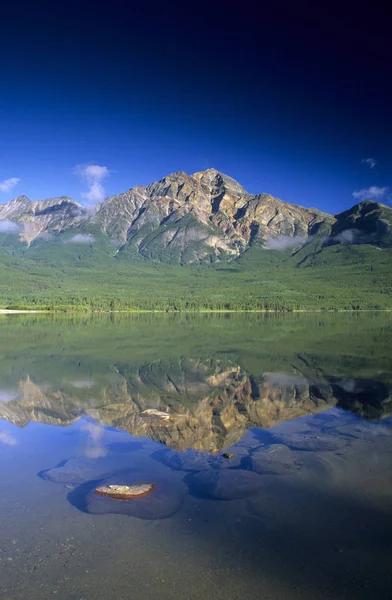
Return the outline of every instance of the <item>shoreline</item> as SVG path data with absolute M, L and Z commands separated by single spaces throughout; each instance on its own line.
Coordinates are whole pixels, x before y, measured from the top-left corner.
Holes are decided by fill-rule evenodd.
M 56 312 L 56 310 L 55 309 L 50 311 L 45 310 L 27 309 L 0 309 L 0 314 L 16 314 L 37 313 L 49 313 Z
M 81 311 L 69 309 L 0 309 L 0 314 L 78 314 L 82 315 L 91 314 L 141 314 L 145 313 L 174 314 L 206 314 L 241 313 L 280 314 L 307 313 L 311 314 L 338 313 L 366 313 L 364 312 L 378 313 L 383 312 L 388 313 L 392 312 L 392 309 L 330 309 L 326 310 L 320 309 L 299 309 L 287 310 L 283 309 L 279 310 L 253 309 L 207 309 L 191 310 L 143 309 L 121 310 L 86 310 Z

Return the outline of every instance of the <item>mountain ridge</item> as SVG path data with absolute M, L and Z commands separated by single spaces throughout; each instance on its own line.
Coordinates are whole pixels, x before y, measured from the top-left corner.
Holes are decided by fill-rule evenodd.
M 19 240 L 29 245 L 41 236 L 56 235 L 82 227 L 87 230 L 95 227 L 110 238 L 120 252 L 137 254 L 163 262 L 175 262 L 186 264 L 201 262 L 211 262 L 238 257 L 255 242 L 267 249 L 275 249 L 299 247 L 322 230 L 324 237 L 332 236 L 334 243 L 360 243 L 368 241 L 375 242 L 379 233 L 389 246 L 392 238 L 392 209 L 378 202 L 364 201 L 334 216 L 314 208 L 308 208 L 283 201 L 267 193 L 249 194 L 238 181 L 212 168 L 189 175 L 182 171 L 172 173 L 148 185 L 134 186 L 125 192 L 108 197 L 92 210 L 65 196 L 32 201 L 25 196 L 20 196 L 0 206 L 0 223 L 9 222 L 19 227 Z M 356 229 L 363 224 L 365 229 L 362 236 Z

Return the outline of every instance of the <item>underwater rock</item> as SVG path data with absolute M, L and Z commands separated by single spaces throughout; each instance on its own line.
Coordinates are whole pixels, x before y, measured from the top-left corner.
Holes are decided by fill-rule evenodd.
M 144 444 L 143 441 L 137 440 L 138 441 L 132 440 L 133 441 L 121 442 L 111 442 L 104 447 L 110 452 L 123 453 L 127 453 L 137 451 L 143 448 Z
M 301 463 L 295 458 L 295 454 L 285 445 L 271 444 L 254 453 L 251 458 L 251 462 L 252 470 L 260 474 L 266 474 L 281 475 L 300 470 L 302 467 Z
M 94 472 L 91 467 L 88 461 L 77 459 L 71 459 L 62 461 L 52 468 L 44 470 L 38 473 L 39 477 L 45 480 L 48 480 L 54 483 L 69 484 L 80 484 L 90 479 L 94 476 Z
M 93 514 L 120 514 L 148 520 L 163 519 L 171 516 L 178 511 L 188 493 L 188 489 L 185 483 L 177 477 L 173 476 L 170 472 L 153 476 L 154 484 L 147 494 L 120 500 L 106 495 L 98 495 L 95 489 L 109 488 L 111 486 L 131 488 L 140 487 L 140 482 L 146 480 L 146 474 L 138 472 L 122 472 L 121 475 L 114 475 L 106 480 L 99 482 L 100 484 L 86 494 L 84 505 L 86 512 Z
M 320 436 L 312 434 L 295 434 L 283 433 L 279 434 L 271 433 L 271 442 L 278 444 L 283 444 L 294 450 L 311 451 L 316 452 L 335 451 L 346 445 L 346 441 L 338 438 L 333 438 L 329 436 Z
M 190 493 L 198 497 L 204 497 L 222 500 L 233 500 L 247 497 L 260 491 L 262 483 L 262 478 L 254 472 L 238 469 L 226 469 L 222 470 L 210 470 L 187 476 L 185 480 L 189 487 Z
M 168 449 L 162 449 L 152 454 L 152 457 L 170 468 L 176 470 L 193 472 L 197 472 L 212 469 L 236 467 L 239 466 L 243 457 L 239 456 L 229 456 L 230 461 L 222 455 L 213 452 L 208 453 L 191 449 L 182 452 Z

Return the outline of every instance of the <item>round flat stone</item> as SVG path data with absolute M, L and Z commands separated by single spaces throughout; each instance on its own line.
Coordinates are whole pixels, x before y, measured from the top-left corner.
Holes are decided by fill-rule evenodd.
M 128 485 L 122 485 L 114 484 L 103 486 L 97 487 L 95 490 L 95 494 L 121 500 L 133 499 L 143 497 L 153 492 L 156 484 L 150 484 L 138 483 L 140 484 Z

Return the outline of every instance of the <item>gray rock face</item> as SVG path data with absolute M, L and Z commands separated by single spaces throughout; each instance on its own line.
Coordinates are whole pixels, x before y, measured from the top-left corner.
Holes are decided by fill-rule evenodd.
M 192 262 L 206 259 L 215 260 L 223 256 L 236 256 L 246 249 L 250 243 L 257 239 L 263 243 L 272 238 L 283 236 L 300 240 L 307 237 L 318 223 L 327 222 L 333 224 L 334 218 L 319 211 L 290 205 L 267 194 L 251 195 L 235 180 L 213 169 L 209 169 L 189 176 L 183 172 L 174 173 L 146 187 L 134 188 L 125 194 L 107 199 L 98 210 L 96 219 L 109 235 L 116 236 L 125 244 L 129 244 L 142 255 L 162 259 L 176 259 L 182 262 Z
M 120 247 L 119 252 L 135 253 L 161 261 L 187 263 L 206 261 L 213 262 L 225 257 L 237 257 L 253 243 L 258 242 L 268 249 L 282 249 L 300 247 L 323 226 L 323 243 L 368 243 L 380 239 L 383 245 L 391 245 L 392 209 L 374 202 L 365 202 L 335 217 L 319 211 L 287 203 L 267 193 L 251 195 L 234 179 L 214 169 L 209 169 L 189 175 L 181 171 L 173 173 L 150 185 L 136 186 L 124 193 L 109 197 L 93 211 L 88 211 L 69 197 L 62 197 L 33 202 L 23 195 L 0 207 L 0 221 L 12 221 L 20 226 L 20 240 L 29 244 L 38 236 L 46 233 L 60 233 L 80 226 L 98 228 L 112 239 Z

